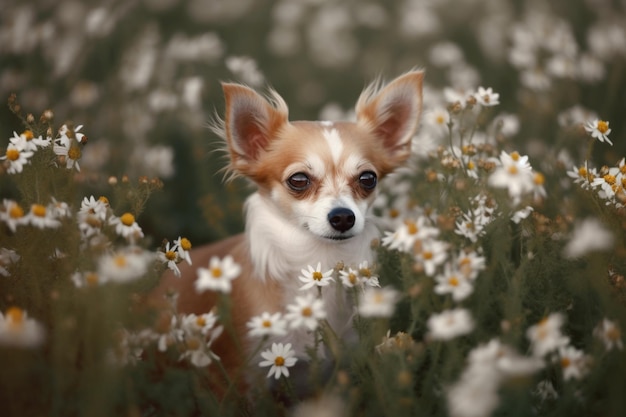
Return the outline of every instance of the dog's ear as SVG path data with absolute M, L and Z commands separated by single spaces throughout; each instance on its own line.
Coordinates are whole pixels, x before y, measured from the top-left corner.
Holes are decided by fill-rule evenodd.
M 422 97 L 423 71 L 414 70 L 395 79 L 382 89 L 379 82 L 374 82 L 363 91 L 356 105 L 357 122 L 373 132 L 382 141 L 390 162 L 394 167 L 407 160 L 410 154 L 411 140 L 419 124 L 422 108 Z
M 249 166 L 258 160 L 259 155 L 266 149 L 279 130 L 287 123 L 288 115 L 288 108 L 283 99 L 274 90 L 270 91 L 269 99 L 264 98 L 253 90 L 245 86 L 231 83 L 222 83 L 225 100 L 225 112 L 224 129 L 231 160 L 231 168 L 245 174 Z

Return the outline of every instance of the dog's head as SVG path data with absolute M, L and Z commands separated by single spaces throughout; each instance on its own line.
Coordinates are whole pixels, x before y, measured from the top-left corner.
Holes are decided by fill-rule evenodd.
M 230 171 L 247 177 L 258 185 L 260 194 L 272 203 L 288 221 L 322 239 L 342 240 L 357 236 L 364 228 L 367 209 L 373 200 L 379 180 L 406 161 L 410 154 L 411 139 L 418 125 L 422 106 L 422 91 L 423 71 L 412 71 L 397 78 L 382 88 L 377 82 L 364 89 L 356 105 L 357 122 L 311 122 L 307 121 L 289 122 L 288 107 L 282 98 L 272 90 L 267 98 L 242 85 L 227 83 L 223 84 L 226 106 L 223 128 L 230 157 Z

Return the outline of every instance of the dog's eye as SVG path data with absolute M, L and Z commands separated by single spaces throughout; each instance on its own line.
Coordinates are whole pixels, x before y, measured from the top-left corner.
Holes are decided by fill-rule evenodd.
M 375 188 L 377 184 L 377 177 L 375 173 L 371 171 L 366 171 L 362 173 L 361 173 L 359 177 L 359 182 L 361 186 L 362 187 L 366 190 L 371 190 Z
M 287 183 L 290 188 L 295 191 L 304 191 L 309 187 L 311 182 L 309 178 L 306 174 L 302 173 L 296 173 L 288 178 Z

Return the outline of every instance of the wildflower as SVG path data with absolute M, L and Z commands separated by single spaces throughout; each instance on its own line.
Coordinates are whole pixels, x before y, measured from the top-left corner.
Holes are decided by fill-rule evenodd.
M 424 240 L 420 245 L 416 245 L 415 254 L 415 261 L 422 266 L 426 275 L 431 277 L 435 274 L 437 267 L 445 262 L 448 256 L 446 251 L 448 247 L 447 243 L 433 239 Z
M 390 287 L 385 287 L 381 288 L 369 288 L 365 290 L 361 297 L 358 307 L 358 313 L 363 317 L 378 317 L 387 318 L 392 316 L 394 312 L 396 303 L 399 297 L 399 293 L 394 289 Z
M 359 277 L 358 271 L 352 268 L 347 268 L 339 271 L 339 275 L 342 283 L 346 288 L 353 288 L 362 284 Z
M 410 252 L 413 248 L 416 241 L 436 237 L 439 235 L 439 230 L 428 225 L 429 220 L 424 216 L 419 216 L 415 221 L 407 219 L 396 231 L 392 233 L 386 232 L 382 240 L 383 245 L 389 247 L 389 249 L 397 249 L 406 252 Z
M 14 250 L 2 247 L 0 250 L 0 274 L 6 277 L 10 276 L 10 272 L 5 268 L 10 265 L 20 260 L 20 256 Z
M 54 212 L 46 207 L 40 204 L 32 204 L 30 211 L 26 217 L 27 223 L 31 225 L 41 229 L 50 228 L 56 228 L 61 225 L 60 221 L 54 217 Z
M 534 356 L 541 357 L 550 352 L 566 345 L 569 343 L 569 338 L 562 335 L 560 328 L 565 320 L 562 314 L 558 313 L 552 313 L 535 325 L 534 325 L 527 329 L 526 335 L 531 342 L 531 346 Z
M 214 328 L 217 322 L 218 317 L 214 312 L 210 312 L 208 313 L 200 314 L 198 315 L 194 314 L 190 314 L 186 315 L 181 318 L 181 326 L 186 334 L 197 334 L 208 335 Z
M 478 90 L 474 95 L 475 98 L 480 105 L 487 107 L 494 106 L 499 104 L 499 94 L 494 92 L 491 87 L 486 89 L 481 86 Z
M 42 344 L 45 337 L 45 329 L 36 319 L 29 318 L 26 311 L 17 307 L 10 307 L 3 315 L 0 311 L 0 345 L 24 348 L 33 348 Z
M 81 150 L 77 143 L 72 142 L 68 142 L 68 145 L 56 143 L 53 146 L 53 150 L 56 155 L 63 157 L 63 160 L 67 169 L 75 168 L 77 171 L 81 171 L 78 162 L 81 156 Z
M 11 231 L 15 232 L 18 225 L 23 225 L 27 223 L 29 219 L 25 215 L 23 208 L 19 204 L 12 200 L 4 199 L 1 207 L 0 205 L 0 221 L 4 222 Z
M 11 174 L 22 173 L 24 165 L 30 163 L 29 159 L 35 154 L 31 151 L 26 151 L 20 148 L 11 142 L 8 146 L 4 156 L 0 157 L 0 160 L 6 160 L 8 163 L 7 173 Z
M 440 294 L 451 294 L 454 301 L 460 301 L 468 297 L 473 291 L 473 286 L 469 280 L 459 271 L 449 263 L 444 266 L 444 273 L 434 277 L 437 283 L 434 289 L 435 293 Z
M 42 136 L 35 138 L 32 131 L 26 129 L 22 134 L 18 135 L 15 131 L 14 133 L 14 137 L 10 138 L 10 142 L 18 147 L 18 149 L 35 152 L 39 148 L 41 148 L 49 146 L 51 142 L 51 138 L 43 139 Z
M 296 296 L 293 304 L 287 305 L 287 313 L 285 317 L 289 323 L 289 327 L 293 329 L 303 327 L 311 331 L 315 330 L 317 328 L 319 320 L 326 318 L 326 313 L 323 300 L 317 298 L 311 293 L 309 293 L 304 296 Z
M 461 274 L 466 278 L 472 280 L 476 279 L 479 273 L 485 269 L 485 257 L 481 256 L 475 251 L 467 251 L 461 250 L 459 254 L 456 259 L 456 267 Z
M 329 285 L 334 279 L 332 278 L 333 268 L 325 272 L 321 272 L 321 264 L 319 261 L 315 269 L 310 265 L 308 265 L 307 269 L 302 269 L 301 271 L 302 275 L 298 277 L 300 281 L 306 283 L 299 290 L 305 290 L 314 287 L 314 286 L 321 287 Z
M 209 260 L 209 268 L 198 268 L 198 277 L 195 282 L 195 287 L 197 292 L 202 292 L 208 290 L 220 291 L 224 293 L 230 293 L 232 286 L 231 281 L 237 278 L 241 272 L 241 266 L 235 262 L 232 256 L 228 255 L 222 259 L 214 256 Z
M 527 156 L 520 156 L 518 152 L 507 153 L 502 151 L 499 160 L 500 163 L 488 179 L 488 184 L 493 187 L 500 188 L 506 188 L 515 205 L 519 202 L 520 198 L 525 194 L 533 190 L 534 185 L 532 169 L 529 163 Z
M 70 128 L 65 124 L 59 128 L 59 136 L 55 139 L 55 143 L 62 147 L 69 148 L 73 138 L 77 143 L 83 144 L 87 142 L 87 137 L 82 133 L 80 131 L 84 125 L 80 125 L 74 128 Z
M 77 288 L 80 288 L 88 286 L 94 286 L 102 283 L 102 281 L 96 272 L 91 271 L 87 271 L 83 272 L 78 271 L 71 275 L 71 279 L 74 284 Z
M 109 219 L 109 224 L 114 227 L 117 234 L 127 239 L 131 242 L 135 242 L 135 240 L 139 238 L 143 238 L 143 233 L 140 227 L 135 220 L 135 216 L 128 212 L 119 217 L 113 216 Z
M 171 346 L 184 340 L 184 330 L 179 325 L 179 320 L 177 316 L 173 315 L 164 314 L 159 317 L 157 325 L 156 334 L 157 348 L 160 352 L 164 352 Z
M 559 349 L 558 356 L 556 359 L 562 368 L 564 380 L 575 379 L 581 379 L 587 372 L 588 359 L 582 351 L 570 346 L 561 346 Z
M 157 254 L 158 258 L 161 262 L 166 263 L 168 269 L 170 269 L 179 278 L 181 274 L 177 264 L 179 260 L 178 252 L 176 247 L 174 244 L 170 249 L 170 242 L 167 242 L 165 247 L 163 251 L 158 251 Z
M 448 111 L 445 108 L 439 107 L 435 108 L 424 114 L 424 126 L 430 127 L 432 131 L 436 132 L 442 135 L 446 133 L 448 129 L 448 125 L 450 121 L 450 116 Z
M 512 220 L 515 224 L 519 224 L 522 220 L 527 218 L 534 210 L 535 209 L 531 206 L 527 206 L 519 210 L 515 211 L 511 217 L 511 222 Z
M 100 220 L 105 221 L 108 215 L 108 210 L 109 206 L 108 201 L 105 197 L 101 197 L 96 200 L 93 195 L 88 198 L 86 196 L 81 203 L 81 206 L 78 213 L 79 218 L 83 218 L 87 216 L 94 216 Z
M 291 348 L 291 344 L 273 343 L 271 349 L 260 353 L 264 360 L 259 363 L 259 367 L 264 367 L 271 366 L 267 376 L 268 378 L 274 375 L 275 379 L 279 379 L 281 375 L 289 378 L 289 369 L 287 368 L 294 366 L 297 361 L 295 353 Z
M 468 214 L 464 213 L 461 220 L 457 220 L 455 223 L 455 233 L 465 237 L 475 244 L 479 237 L 485 234 L 485 227 L 486 223 L 479 218 L 474 219 Z
M 599 176 L 595 168 L 588 168 L 588 164 L 589 163 L 585 162 L 584 166 L 577 167 L 575 166 L 569 171 L 566 172 L 569 177 L 574 179 L 574 183 L 580 184 L 581 188 L 588 190 L 592 188 L 592 182 Z
M 618 325 L 614 322 L 605 318 L 596 327 L 593 333 L 595 337 L 601 340 L 604 344 L 607 351 L 611 350 L 615 348 L 619 350 L 623 350 L 623 343 L 622 338 L 621 331 Z
M 434 340 L 449 340 L 462 335 L 470 333 L 474 328 L 474 322 L 470 313 L 467 309 L 459 308 L 447 310 L 440 313 L 431 315 L 427 322 L 430 338 Z
M 193 365 L 197 367 L 205 367 L 211 364 L 215 360 L 221 360 L 211 349 L 212 342 L 222 333 L 222 327 L 220 326 L 212 333 L 211 337 L 207 342 L 203 336 L 193 335 L 186 335 L 184 341 L 185 351 L 180 356 L 179 360 L 187 359 Z
M 72 211 L 67 203 L 56 200 L 53 196 L 51 199 L 52 201 L 48 207 L 53 214 L 54 218 L 68 218 L 72 216 Z
M 594 179 L 591 183 L 591 186 L 595 188 L 599 187 L 602 190 L 598 193 L 601 198 L 611 201 L 613 201 L 616 194 L 623 190 L 622 182 L 617 180 L 621 177 L 621 170 L 617 167 L 612 167 L 610 168 L 601 170 L 601 174 Z
M 98 268 L 97 272 L 103 283 L 106 282 L 114 282 L 123 283 L 136 280 L 144 276 L 148 271 L 149 264 L 153 258 L 151 254 L 135 247 L 121 248 L 114 252 L 105 254 L 98 261 Z
M 602 251 L 610 249 L 613 245 L 614 238 L 613 233 L 602 224 L 598 219 L 592 218 L 587 218 L 576 225 L 568 242 L 563 251 L 563 255 L 567 258 L 571 259 L 578 258 L 594 251 Z
M 372 287 L 380 287 L 378 276 L 374 275 L 372 268 L 367 261 L 362 261 L 358 266 L 358 271 L 359 281 L 365 285 Z
M 592 137 L 597 139 L 601 142 L 607 142 L 611 145 L 613 145 L 608 136 L 612 130 L 609 127 L 609 122 L 598 119 L 594 119 L 586 123 L 584 127 L 587 132 L 591 134 Z
M 283 336 L 287 334 L 287 330 L 286 329 L 287 323 L 280 312 L 272 314 L 265 312 L 259 316 L 255 316 L 246 324 L 249 329 L 248 334 L 253 337 L 274 336 Z
M 190 252 L 192 245 L 188 238 L 180 237 L 174 241 L 174 245 L 177 249 L 178 255 L 179 258 L 186 261 L 190 265 L 192 265 L 192 261 L 190 256 Z

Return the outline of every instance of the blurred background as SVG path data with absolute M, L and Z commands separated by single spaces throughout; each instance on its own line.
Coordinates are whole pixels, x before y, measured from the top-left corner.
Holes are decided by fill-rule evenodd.
M 599 117 L 610 122 L 613 148 L 602 147 L 594 157 L 598 165 L 615 163 L 625 153 L 624 128 L 626 97 L 626 1 L 622 0 L 345 0 L 4 0 L 0 6 L 0 98 L 15 93 L 23 110 L 38 118 L 45 109 L 54 111 L 56 128 L 67 121 L 82 126 L 87 139 L 78 176 L 88 194 L 107 195 L 109 176 L 160 177 L 166 186 L 152 197 L 139 221 L 146 235 L 172 239 L 182 234 L 197 245 L 243 229 L 241 206 L 250 189 L 242 180 L 223 185 L 221 142 L 206 126 L 215 113 L 223 114 L 220 81 L 239 81 L 261 90 L 274 87 L 289 104 L 291 120 L 347 118 L 362 88 L 379 75 L 386 80 L 417 66 L 426 69 L 425 112 L 443 103 L 444 86 L 463 93 L 485 85 L 500 93 L 500 112 L 517 115 L 519 127 L 513 139 L 521 152 L 540 153 L 563 136 L 561 118 Z M 18 118 L 5 106 L 0 107 L 1 150 L 13 133 L 25 129 Z M 0 176 L 0 197 L 10 197 L 16 191 Z

